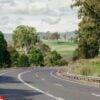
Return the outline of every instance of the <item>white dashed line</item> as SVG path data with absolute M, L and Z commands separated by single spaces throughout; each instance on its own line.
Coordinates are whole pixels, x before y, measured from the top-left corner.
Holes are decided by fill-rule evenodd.
M 46 79 L 43 78 L 40 80 L 44 81 Z
M 23 80 L 22 80 L 21 76 L 27 73 L 32 72 L 30 71 L 25 71 L 27 72 L 23 72 L 18 75 L 18 79 L 25 85 L 32 89 L 44 94 L 47 96 L 52 98 L 56 100 L 65 100 L 65 99 L 58 97 L 55 96 L 51 94 L 40 89 L 36 87 L 29 84 Z
M 54 85 L 58 86 L 62 86 L 63 85 L 57 83 Z

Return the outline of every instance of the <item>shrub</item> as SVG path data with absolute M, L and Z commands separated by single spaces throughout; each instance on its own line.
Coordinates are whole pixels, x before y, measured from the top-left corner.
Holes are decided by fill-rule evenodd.
M 52 51 L 51 53 L 51 57 L 52 61 L 56 61 L 60 59 L 61 59 L 61 55 L 56 51 Z
M 37 48 L 32 48 L 29 53 L 28 55 L 30 64 L 33 65 L 39 66 L 37 65 L 43 66 L 44 59 L 43 55 L 40 50 L 36 49 Z
M 47 55 L 46 57 L 45 55 L 44 61 L 44 65 L 49 66 L 63 66 L 69 64 L 64 60 L 62 60 L 61 55 L 55 51 L 51 51 L 53 52 L 49 52 Z
M 55 65 L 59 66 L 63 66 L 68 65 L 68 62 L 64 60 L 63 61 L 62 59 L 57 61 L 56 60 Z
M 28 57 L 24 54 L 21 54 L 19 57 L 18 62 L 18 66 L 21 67 L 29 67 L 30 66 Z

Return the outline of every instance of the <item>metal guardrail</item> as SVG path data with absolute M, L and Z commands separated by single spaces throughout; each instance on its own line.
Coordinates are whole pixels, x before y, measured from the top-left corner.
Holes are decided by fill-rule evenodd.
M 62 75 L 65 76 L 70 79 L 78 80 L 82 80 L 90 82 L 99 83 L 100 83 L 100 77 L 95 77 L 89 76 L 77 75 L 73 74 L 66 72 L 68 73 L 64 72 L 63 71 Z

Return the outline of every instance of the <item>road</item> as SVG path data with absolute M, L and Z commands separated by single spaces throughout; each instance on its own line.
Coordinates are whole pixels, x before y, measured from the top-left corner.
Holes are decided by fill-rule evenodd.
M 87 85 L 81 84 L 79 82 L 79 84 L 72 81 L 61 79 L 60 78 L 55 76 L 53 73 L 55 70 L 54 68 L 48 69 L 50 68 L 44 68 L 28 69 L 22 68 L 24 69 L 17 69 L 9 70 L 5 73 L 0 74 L 0 95 L 4 96 L 5 98 L 5 100 L 100 100 L 100 87 L 95 87 Z

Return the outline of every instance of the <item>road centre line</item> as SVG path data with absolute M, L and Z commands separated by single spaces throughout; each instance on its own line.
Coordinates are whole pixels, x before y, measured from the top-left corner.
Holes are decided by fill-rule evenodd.
M 56 86 L 62 86 L 62 84 L 55 83 Z
M 44 81 L 46 79 L 43 78 L 40 80 Z

